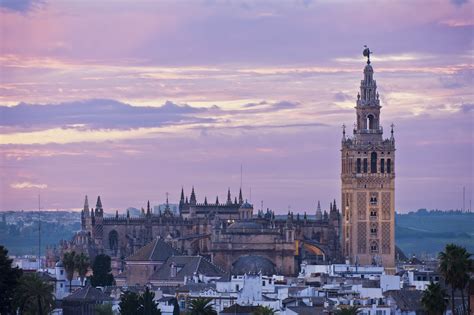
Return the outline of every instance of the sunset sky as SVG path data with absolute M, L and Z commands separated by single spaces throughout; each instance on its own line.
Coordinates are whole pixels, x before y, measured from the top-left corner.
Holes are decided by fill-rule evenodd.
M 170 202 L 177 202 L 182 186 L 188 195 L 194 184 L 198 201 L 225 199 L 228 187 L 234 196 L 238 191 L 243 167 L 242 188 L 245 196 L 258 210 L 262 204 L 283 214 L 289 210 L 314 213 L 318 199 L 327 208 L 331 200 L 340 200 L 340 149 L 343 123 L 351 131 L 355 118 L 354 106 L 365 62 L 362 52 L 365 43 L 373 50 L 372 61 L 382 103 L 382 125 L 388 138 L 391 123 L 395 123 L 396 153 L 396 210 L 401 213 L 422 208 L 454 209 L 462 207 L 462 189 L 466 186 L 466 206 L 473 198 L 474 111 L 473 60 L 474 3 L 466 0 L 338 1 L 321 0 L 269 1 L 215 1 L 211 0 L 163 1 L 66 1 L 0 0 L 0 210 L 36 209 L 39 192 L 45 209 L 79 209 L 87 193 L 91 202 L 100 194 L 106 212 L 145 206 L 148 199 L 154 204 L 163 203 L 169 191 Z

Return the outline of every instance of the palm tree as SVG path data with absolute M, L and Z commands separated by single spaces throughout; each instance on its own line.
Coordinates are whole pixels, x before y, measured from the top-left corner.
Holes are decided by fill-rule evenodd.
M 151 292 L 147 286 L 146 289 L 144 293 L 139 297 L 139 301 L 140 307 L 139 305 L 138 312 L 139 314 L 148 315 L 161 315 L 161 311 L 157 308 L 157 304 L 154 300 L 154 296 L 155 296 L 154 292 Z
M 80 255 L 75 255 L 74 260 L 75 258 L 75 268 L 79 275 L 81 282 L 82 287 L 84 284 L 84 280 L 90 266 L 90 262 L 88 257 L 83 253 L 78 254 Z
M 53 285 L 46 283 L 36 274 L 28 274 L 20 277 L 20 283 L 15 292 L 15 302 L 20 314 L 26 315 L 33 314 L 45 315 L 50 313 L 53 309 L 54 300 L 53 289 Z
M 253 312 L 253 315 L 273 315 L 275 314 L 275 310 L 267 306 L 259 306 L 256 308 L 258 309 Z
M 454 294 L 456 289 L 459 289 L 461 292 L 463 312 L 466 313 L 464 293 L 465 288 L 468 282 L 469 272 L 472 271 L 472 261 L 470 258 L 471 254 L 467 252 L 465 248 L 452 244 L 447 244 L 444 252 L 440 252 L 438 256 L 440 261 L 439 270 L 443 276 L 447 284 L 449 284 L 451 288 L 451 303 L 452 313 L 455 314 Z
M 346 308 L 341 308 L 335 311 L 335 315 L 357 315 L 360 311 L 358 307 L 356 306 L 350 306 Z
M 448 302 L 446 293 L 439 283 L 435 283 L 431 282 L 427 287 L 425 291 L 423 292 L 421 302 L 424 308 L 428 314 L 439 315 L 443 315 L 447 307 Z
M 212 300 L 212 298 L 196 298 L 191 301 L 189 309 L 190 309 L 190 315 L 217 315 L 217 312 L 213 309 L 211 304 L 210 303 Z
M 75 251 L 71 251 L 73 252 L 68 252 L 64 253 L 63 259 L 63 263 L 66 273 L 66 278 L 68 279 L 69 283 L 69 292 L 73 291 L 72 290 L 72 281 L 74 276 L 75 266 Z

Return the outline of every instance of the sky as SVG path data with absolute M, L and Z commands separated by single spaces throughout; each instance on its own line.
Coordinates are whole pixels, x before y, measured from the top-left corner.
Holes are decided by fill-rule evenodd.
M 474 119 L 473 58 L 474 3 L 464 0 L 342 1 L 338 0 L 250 1 L 213 0 L 177 1 L 96 1 L 0 0 L 0 211 L 37 209 L 39 193 L 43 209 L 80 209 L 86 194 L 92 201 L 100 194 L 106 212 L 163 202 L 169 192 L 170 202 L 177 203 L 182 186 L 188 196 L 194 185 L 198 201 L 225 199 L 229 188 L 234 197 L 241 186 L 244 196 L 258 209 L 268 207 L 281 214 L 289 211 L 314 213 L 319 199 L 326 210 L 333 199 L 340 203 L 340 152 L 343 123 L 350 130 L 355 120 L 355 103 L 365 61 L 362 55 L 363 46 L 367 44 L 374 53 L 371 57 L 382 105 L 381 121 L 387 138 L 393 122 L 396 142 L 396 211 L 405 212 L 418 209 L 462 209 L 464 186 L 466 193 L 466 209 L 473 198 Z

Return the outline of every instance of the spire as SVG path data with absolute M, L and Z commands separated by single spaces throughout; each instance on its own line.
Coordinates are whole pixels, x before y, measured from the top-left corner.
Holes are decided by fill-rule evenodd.
M 85 215 L 85 216 L 89 216 L 89 210 L 88 197 L 86 194 L 85 199 L 83 211 Z
M 182 187 L 180 199 L 180 204 L 183 204 L 185 201 L 184 192 L 184 188 Z
M 147 210 L 146 215 L 149 216 L 151 215 L 150 202 L 148 199 L 147 206 Z
M 219 203 L 219 200 L 217 195 L 216 197 L 216 205 L 220 204 Z
M 116 210 L 115 218 L 118 218 L 118 210 Z
M 242 190 L 240 187 L 239 196 L 239 204 L 243 204 L 243 201 Z
M 185 199 L 185 204 L 188 204 L 189 203 L 187 195 Z
M 237 204 L 237 197 L 234 197 L 234 204 Z
M 190 203 L 194 205 L 196 204 L 196 197 L 194 189 L 194 187 L 193 185 L 191 194 L 190 199 Z
M 333 211 L 337 211 L 336 201 L 334 198 L 333 205 Z
M 100 196 L 98 196 L 97 203 L 96 204 L 96 208 L 102 208 L 102 205 Z
M 318 203 L 316 213 L 316 219 L 317 221 L 321 221 L 322 219 L 322 214 L 320 202 L 318 199 Z
M 227 200 L 226 204 L 227 202 L 227 205 L 233 204 L 232 203 L 230 189 L 229 187 L 228 189 Z
M 208 204 L 207 200 L 207 196 L 205 196 L 204 203 L 206 206 Z

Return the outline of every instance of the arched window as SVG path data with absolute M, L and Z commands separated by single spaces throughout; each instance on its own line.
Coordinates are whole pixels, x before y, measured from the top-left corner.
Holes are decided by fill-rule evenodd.
M 358 158 L 356 164 L 357 164 L 356 167 L 357 173 L 361 173 L 361 160 L 362 159 Z
M 387 173 L 391 173 L 391 159 L 387 159 Z
M 372 253 L 377 253 L 378 251 L 378 246 L 377 242 L 373 241 L 372 243 L 371 241 L 370 249 Z
M 371 155 L 371 173 L 377 173 L 377 154 L 376 152 L 372 152 Z
M 116 251 L 118 248 L 118 234 L 116 230 L 112 230 L 109 234 L 109 248 L 114 251 Z
M 377 225 L 378 224 L 375 223 L 371 224 L 370 231 L 371 235 L 376 236 L 377 234 Z
M 363 161 L 363 172 L 366 173 L 368 172 L 368 163 L 367 158 L 364 158 Z
M 367 117 L 367 129 L 375 129 L 375 119 L 373 115 L 371 114 L 370 113 Z
M 385 160 L 383 159 L 381 159 L 380 164 L 380 172 L 383 173 L 385 172 Z

